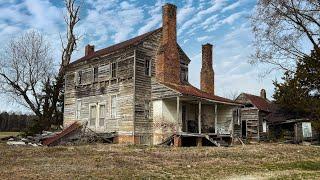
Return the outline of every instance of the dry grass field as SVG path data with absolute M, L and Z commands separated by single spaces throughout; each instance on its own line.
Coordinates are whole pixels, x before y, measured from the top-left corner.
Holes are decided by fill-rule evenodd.
M 0 143 L 0 175 L 1 179 L 320 179 L 320 147 L 314 146 L 307 146 L 276 144 L 263 144 L 229 147 L 174 148 L 170 147 L 156 147 L 113 145 L 103 144 L 76 146 L 42 147 L 15 147 Z

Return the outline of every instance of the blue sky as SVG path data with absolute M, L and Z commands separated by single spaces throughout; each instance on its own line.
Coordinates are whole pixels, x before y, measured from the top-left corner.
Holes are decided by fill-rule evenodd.
M 73 56 L 74 60 L 84 55 L 84 46 L 89 43 L 95 45 L 96 49 L 100 49 L 106 47 L 115 43 L 123 41 L 157 28 L 161 26 L 161 6 L 167 2 L 176 4 L 178 8 L 178 25 L 177 29 L 178 35 L 178 41 L 180 45 L 191 59 L 189 74 L 189 79 L 192 84 L 199 87 L 201 62 L 201 44 L 210 43 L 214 45 L 214 53 L 213 61 L 215 73 L 216 93 L 221 96 L 229 96 L 233 93 L 238 93 L 245 92 L 255 94 L 259 94 L 260 88 L 265 88 L 269 97 L 271 97 L 273 90 L 272 80 L 280 78 L 279 73 L 273 73 L 263 78 L 259 76 L 263 70 L 262 68 L 248 64 L 249 56 L 253 49 L 251 45 L 252 38 L 248 17 L 252 11 L 255 5 L 255 0 L 85 0 L 81 10 L 81 20 L 77 28 L 77 33 L 83 37 L 78 45 L 78 49 Z M 52 52 L 54 57 L 59 60 L 61 47 L 59 38 L 59 34 L 64 34 L 65 29 L 63 17 L 64 13 L 63 4 L 63 0 L 0 0 L 0 49 L 4 47 L 5 42 L 19 34 L 32 29 L 36 29 L 44 33 L 47 39 L 52 44 Z M 17 110 L 18 107 L 13 104 L 7 105 L 9 103 L 0 104 L 0 110 Z M 4 96 L 0 96 L 2 102 L 8 102 Z

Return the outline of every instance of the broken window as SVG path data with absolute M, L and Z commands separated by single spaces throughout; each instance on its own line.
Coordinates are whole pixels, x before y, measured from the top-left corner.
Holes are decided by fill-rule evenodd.
M 117 102 L 117 96 L 116 95 L 112 95 L 111 98 L 111 118 L 116 118 L 116 114 Z
M 90 108 L 90 116 L 89 125 L 91 126 L 95 126 L 96 124 L 96 120 L 97 110 L 96 105 L 91 105 Z
M 76 77 L 76 85 L 78 85 L 82 84 L 82 71 L 81 70 L 77 72 Z
M 96 82 L 98 81 L 98 76 L 99 68 L 98 67 L 94 67 L 93 70 L 93 81 Z
M 145 109 L 144 107 L 145 111 L 145 119 L 149 119 L 150 117 L 150 101 L 149 100 L 145 100 Z
M 265 120 L 263 120 L 262 127 L 264 133 L 268 132 L 267 131 L 267 121 Z
M 106 106 L 103 104 L 102 103 L 99 107 L 99 126 L 102 127 L 104 126 L 106 110 Z
M 151 76 L 151 64 L 149 59 L 146 59 L 145 62 L 145 75 L 150 76 Z
M 186 82 L 188 81 L 188 70 L 184 68 L 181 68 L 180 76 L 181 80 L 182 80 Z
M 112 63 L 112 68 L 111 66 L 112 74 L 112 78 L 116 77 L 117 75 L 117 69 L 116 62 Z

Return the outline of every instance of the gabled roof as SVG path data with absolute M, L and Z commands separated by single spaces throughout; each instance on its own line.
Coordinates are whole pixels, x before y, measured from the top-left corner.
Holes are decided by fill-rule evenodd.
M 271 102 L 267 99 L 262 98 L 262 97 L 250 94 L 244 93 L 243 94 L 247 99 L 251 101 L 252 104 L 260 110 L 268 112 L 271 112 L 272 111 Z
M 148 37 L 153 34 L 161 31 L 162 29 L 163 28 L 158 28 L 158 29 L 151 31 L 141 35 L 128 40 L 122 42 L 108 47 L 94 52 L 94 53 L 91 54 L 83 57 L 75 61 L 70 63 L 70 65 L 75 64 L 81 61 L 92 59 L 96 57 L 97 57 L 111 53 L 121 49 L 126 48 L 130 46 L 139 44 L 140 43 Z
M 243 105 L 232 100 L 221 97 L 214 95 L 212 95 L 202 91 L 199 89 L 189 84 L 179 84 L 167 83 L 159 82 L 162 84 L 173 90 L 178 92 L 184 95 L 194 96 L 211 100 L 218 102 L 237 105 Z

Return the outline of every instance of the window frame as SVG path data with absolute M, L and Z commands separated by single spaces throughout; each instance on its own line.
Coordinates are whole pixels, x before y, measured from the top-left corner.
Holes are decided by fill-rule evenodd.
M 81 118 L 81 114 L 82 100 L 81 99 L 77 99 L 76 102 L 76 107 L 75 116 L 76 120 L 82 119 Z M 79 107 L 79 103 L 80 105 L 80 110 Z
M 97 66 L 95 67 L 93 67 L 93 73 L 92 71 L 93 75 L 93 82 L 98 82 L 99 76 L 99 67 Z
M 99 103 L 98 116 L 98 122 L 97 126 L 101 128 L 105 126 L 105 124 L 107 116 L 107 109 L 106 104 L 104 101 L 103 103 Z M 100 124 L 101 116 L 100 117 L 101 113 L 100 115 L 101 111 L 101 106 L 104 106 L 104 112 L 103 123 L 102 127 Z
M 144 66 L 144 74 L 147 76 L 151 76 L 151 60 L 149 59 L 145 59 Z
M 96 127 L 97 123 L 96 125 L 97 117 L 98 109 L 97 108 L 97 104 L 93 103 L 95 104 L 89 104 L 89 127 Z M 93 106 L 94 107 L 96 108 L 94 125 L 91 124 L 92 114 L 91 110 Z
M 151 101 L 149 100 L 145 100 L 144 103 L 144 113 L 145 119 L 150 119 L 151 105 Z
M 112 64 L 111 62 L 111 78 L 116 78 L 117 76 L 117 62 L 113 62 Z
M 112 119 L 116 119 L 117 117 L 117 103 L 118 105 L 117 101 L 118 95 L 114 94 L 116 95 L 111 95 L 110 98 L 110 118 Z M 112 98 L 115 97 L 115 103 L 113 103 Z M 114 111 L 113 113 L 113 109 L 114 107 Z M 112 106 L 115 105 L 115 107 Z

